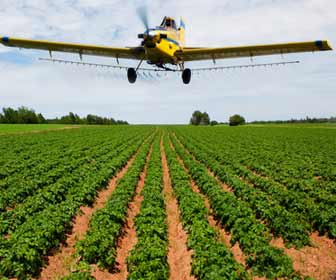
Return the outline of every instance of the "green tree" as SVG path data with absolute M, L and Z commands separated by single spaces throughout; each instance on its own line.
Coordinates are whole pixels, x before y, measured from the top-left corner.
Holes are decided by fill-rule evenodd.
M 232 116 L 229 119 L 229 125 L 232 126 L 236 126 L 245 124 L 245 118 L 242 116 L 237 114 Z
M 209 113 L 204 112 L 201 119 L 200 124 L 201 125 L 209 125 L 210 123 L 210 118 L 208 114 Z
M 3 108 L 3 117 L 4 123 L 14 123 L 12 124 L 18 123 L 18 112 L 15 110 L 9 107 L 7 108 Z
M 208 113 L 205 112 L 203 113 L 197 110 L 198 111 L 194 111 L 190 120 L 190 124 L 193 125 L 209 125 L 210 123 L 210 118 L 208 114 Z
M 46 119 L 44 117 L 40 112 L 37 116 L 38 122 L 38 123 L 43 124 L 47 123 L 46 122 Z
M 34 110 L 30 109 L 26 107 L 22 106 L 23 107 L 19 107 L 17 111 L 18 118 L 17 123 L 26 124 L 37 124 L 38 122 L 38 118 Z
M 3 108 L 0 114 L 0 123 L 19 124 L 40 124 L 44 123 L 55 124 L 88 124 L 111 125 L 128 125 L 128 122 L 121 120 L 116 120 L 112 118 L 102 117 L 90 114 L 86 117 L 82 118 L 78 115 L 72 112 L 67 115 L 60 118 L 50 119 L 46 120 L 42 114 L 36 114 L 34 110 L 23 106 L 16 110 L 9 107 L 7 108 Z
M 203 115 L 202 112 L 201 112 L 197 110 L 198 111 L 194 111 L 190 120 L 190 124 L 193 125 L 199 125 L 201 121 Z
M 36 124 L 41 122 L 39 121 L 44 119 L 42 115 L 41 114 L 37 115 L 34 110 L 30 109 L 26 107 L 22 106 L 23 107 L 20 107 L 16 110 L 10 107 L 1 109 L 4 113 L 0 115 L 0 123 L 19 124 Z

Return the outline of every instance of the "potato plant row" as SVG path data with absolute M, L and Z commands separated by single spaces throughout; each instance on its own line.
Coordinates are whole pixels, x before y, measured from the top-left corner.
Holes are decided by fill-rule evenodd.
M 205 139 L 211 139 L 211 144 L 220 155 L 226 158 L 239 162 L 260 175 L 270 178 L 298 192 L 304 192 L 318 199 L 325 194 L 336 194 L 336 183 L 335 152 L 336 148 L 335 143 L 335 130 L 323 128 L 318 129 L 309 127 L 305 128 L 292 126 L 287 128 L 275 127 L 248 127 L 233 129 L 222 127 L 211 129 L 183 129 L 182 133 L 186 136 L 192 137 L 196 140 L 205 143 Z
M 103 128 L 97 129 L 87 128 L 75 129 L 60 131 L 51 131 L 40 133 L 24 135 L 13 135 L 1 136 L 0 147 L 0 152 L 2 156 L 0 159 L 0 164 L 2 167 L 0 171 L 0 180 L 18 175 L 23 173 L 27 176 L 37 173 L 40 174 L 47 170 L 52 169 L 54 165 L 65 162 L 61 159 L 67 160 L 68 155 L 76 157 L 80 152 L 84 152 L 99 145 L 104 146 L 116 136 L 122 135 L 125 137 L 131 133 L 128 127 L 113 127 L 111 128 Z M 30 173 L 25 173 L 28 165 L 30 169 Z M 144 129 L 136 128 L 139 132 Z M 91 145 L 82 145 L 86 143 Z
M 243 267 L 235 261 L 231 252 L 225 245 L 218 240 L 217 233 L 209 224 L 207 218 L 209 213 L 200 194 L 194 192 L 191 187 L 190 178 L 178 161 L 176 155 L 169 145 L 165 136 L 164 146 L 169 168 L 170 175 L 174 192 L 177 198 L 181 215 L 183 226 L 188 234 L 188 247 L 194 251 L 192 258 L 192 273 L 199 279 L 249 279 L 249 278 Z
M 48 206 L 28 217 L 7 236 L 1 236 L 0 243 L 0 275 L 4 277 L 15 277 L 19 279 L 28 279 L 37 275 L 44 264 L 44 258 L 53 248 L 58 247 L 61 241 L 65 240 L 66 233 L 71 227 L 72 218 L 78 213 L 80 206 L 89 204 L 93 202 L 99 189 L 106 186 L 109 179 L 119 170 L 123 167 L 143 142 L 145 138 L 152 130 L 147 128 L 142 130 L 142 137 L 127 146 L 123 151 L 116 155 L 114 151 L 116 149 L 115 142 L 120 143 L 118 135 L 110 134 L 110 148 L 104 156 L 104 165 L 95 165 L 95 155 L 87 156 L 93 164 L 93 168 L 89 166 L 77 174 L 86 178 L 83 182 L 76 177 L 72 181 L 71 186 L 64 198 L 57 203 L 51 203 Z M 96 130 L 97 134 L 104 133 L 102 130 Z M 135 135 L 140 131 L 134 130 Z M 64 188 L 70 187 L 63 184 Z M 129 134 L 133 134 L 130 129 Z M 85 144 L 90 145 L 87 141 Z M 107 130 L 105 133 L 109 134 Z
M 111 147 L 117 146 L 136 135 L 138 139 L 142 139 L 141 133 L 138 137 L 136 133 L 122 133 L 113 135 L 109 132 L 102 130 L 96 130 L 96 134 L 94 138 L 91 131 L 74 131 L 70 138 L 63 134 L 63 143 L 52 143 L 54 133 L 45 134 L 43 139 L 40 135 L 29 137 L 29 139 L 37 137 L 40 143 L 33 146 L 32 154 L 27 154 L 23 156 L 19 153 L 18 155 L 11 153 L 11 149 L 8 149 L 8 153 L 4 153 L 5 160 L 4 165 L 1 169 L 2 173 L 6 172 L 6 166 L 21 166 L 21 168 L 0 179 L 0 212 L 5 211 L 8 207 L 13 208 L 37 191 L 42 189 L 47 186 L 69 177 L 70 180 L 76 169 L 83 165 L 87 166 L 97 164 L 97 159 L 101 156 L 111 151 Z M 27 138 L 19 138 L 13 143 L 29 150 L 30 141 L 28 141 Z M 24 154 L 28 152 L 21 152 Z
M 253 211 L 248 203 L 238 199 L 234 194 L 224 191 L 219 182 L 209 174 L 206 167 L 202 164 L 194 160 L 192 156 L 176 141 L 175 137 L 171 137 L 172 142 L 176 151 L 184 162 L 189 171 L 191 176 L 199 186 L 201 190 L 208 198 L 217 220 L 223 227 L 230 232 L 232 236 L 231 243 L 233 245 L 238 242 L 246 257 L 246 265 L 251 268 L 254 274 L 260 276 L 265 276 L 269 279 L 275 279 L 280 277 L 284 277 L 292 279 L 300 279 L 300 276 L 296 275 L 293 269 L 292 262 L 288 256 L 281 249 L 275 248 L 269 245 L 270 237 L 270 233 L 266 227 L 256 219 Z
M 321 183 L 327 185 L 336 180 L 336 171 L 333 167 L 335 162 L 335 129 L 303 127 L 291 126 L 293 127 L 266 126 L 268 127 L 240 127 L 236 129 L 231 129 L 227 127 L 219 127 L 212 129 L 201 129 L 197 131 L 190 129 L 187 133 L 189 132 L 198 139 L 206 138 L 211 140 L 214 145 L 225 147 L 226 154 L 235 159 L 234 155 L 238 156 L 242 162 L 245 161 L 251 163 L 252 168 L 255 162 L 262 167 L 261 172 L 281 183 L 297 183 L 303 187 L 312 183 Z M 315 177 L 319 177 L 317 181 Z
M 218 163 L 213 157 L 200 149 L 190 141 L 188 142 L 183 142 L 196 159 L 206 164 L 221 180 L 223 182 L 230 186 L 237 197 L 248 203 L 250 207 L 254 210 L 256 217 L 265 220 L 275 236 L 282 236 L 285 242 L 289 245 L 295 246 L 300 248 L 311 243 L 310 242 L 308 231 L 310 228 L 309 224 L 305 223 L 296 212 L 292 213 L 278 203 L 275 198 L 241 180 L 239 176 L 231 169 Z
M 122 232 L 122 228 L 126 220 L 129 203 L 133 200 L 140 175 L 143 170 L 146 163 L 146 159 L 149 152 L 152 141 L 148 141 L 141 149 L 126 174 L 117 182 L 117 186 L 104 208 L 96 212 L 90 220 L 90 227 L 83 240 L 78 241 L 76 248 L 77 252 L 86 263 L 93 264 L 98 264 L 99 267 L 112 271 L 115 265 L 116 252 L 117 248 L 117 242 Z
M 224 157 L 222 153 L 223 149 L 220 145 L 218 146 L 201 141 L 183 137 L 184 136 L 178 135 L 183 142 L 198 159 L 204 163 L 219 177 L 225 182 L 232 186 L 240 184 L 239 179 L 242 178 L 254 188 L 259 189 L 252 191 L 265 203 L 270 203 L 269 200 L 273 202 L 272 210 L 275 214 L 282 215 L 282 220 L 277 219 L 277 223 L 269 223 L 274 225 L 275 234 L 281 235 L 289 245 L 294 245 L 299 248 L 309 244 L 308 235 L 301 232 L 305 229 L 308 233 L 314 229 L 318 230 L 320 234 L 328 233 L 329 237 L 336 238 L 336 210 L 333 206 L 336 202 L 336 196 L 329 193 L 316 187 L 315 192 L 321 192 L 319 197 L 312 197 L 310 192 L 299 191 L 292 188 L 287 188 L 283 185 L 269 178 L 258 176 L 237 162 L 237 159 Z M 280 210 L 279 205 L 287 210 Z
M 60 203 L 61 201 L 65 200 L 70 196 L 76 198 L 78 192 L 85 183 L 90 180 L 89 176 L 94 172 L 100 172 L 107 166 L 111 166 L 113 160 L 120 154 L 125 151 L 127 146 L 135 144 L 138 146 L 143 139 L 137 139 L 137 141 L 131 140 L 128 143 L 116 142 L 109 152 L 102 148 L 103 152 L 95 153 L 95 162 L 88 162 L 87 159 L 79 162 L 81 163 L 69 173 L 64 172 L 62 177 L 58 181 L 37 190 L 36 194 L 28 197 L 21 203 L 17 205 L 14 209 L 1 213 L 0 214 L 0 234 L 10 234 L 15 231 L 16 228 L 23 223 L 32 215 L 46 208 L 52 204 Z M 114 171 L 110 168 L 111 174 Z
M 167 226 L 167 217 L 163 192 L 163 182 L 161 157 L 160 148 L 160 139 L 158 136 L 154 143 L 152 155 L 148 165 L 145 183 L 142 193 L 144 199 L 141 205 L 140 213 L 136 217 L 135 222 L 137 237 L 137 243 L 127 259 L 128 273 L 129 271 L 128 279 L 134 280 L 143 279 L 151 279 L 162 280 L 169 279 L 169 268 L 167 260 L 168 245 Z

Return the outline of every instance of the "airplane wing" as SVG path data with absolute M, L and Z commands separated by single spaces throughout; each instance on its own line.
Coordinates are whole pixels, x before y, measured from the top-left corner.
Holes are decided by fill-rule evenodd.
M 69 43 L 56 42 L 33 40 L 21 39 L 9 37 L 0 37 L 0 43 L 8 47 L 15 47 L 20 48 L 33 49 L 46 50 L 50 52 L 61 52 L 76 53 L 80 55 L 90 55 L 110 57 L 121 58 L 133 59 L 140 60 L 144 57 L 145 52 L 143 47 L 125 48 L 115 48 L 102 46 L 88 45 L 77 44 Z
M 307 52 L 324 51 L 333 50 L 328 42 L 329 41 L 315 41 L 313 42 L 287 43 L 283 44 L 258 45 L 250 46 L 229 47 L 221 48 L 185 48 L 181 51 L 177 51 L 175 54 L 177 57 L 184 61 L 211 60 L 232 58 L 247 57 L 261 56 L 268 55 L 281 54 L 294 53 Z

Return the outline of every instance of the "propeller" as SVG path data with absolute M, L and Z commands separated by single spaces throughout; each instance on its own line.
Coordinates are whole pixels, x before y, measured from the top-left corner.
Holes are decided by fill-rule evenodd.
M 137 13 L 144 26 L 146 29 L 147 31 L 149 28 L 148 11 L 148 10 L 146 6 L 141 6 L 137 9 Z
M 144 33 L 138 34 L 138 38 L 143 40 L 141 44 L 143 46 L 152 47 L 163 38 L 167 38 L 167 34 L 159 34 L 154 30 L 150 30 L 149 23 L 148 11 L 148 7 L 146 5 L 142 5 L 137 8 L 137 14 L 146 29 Z

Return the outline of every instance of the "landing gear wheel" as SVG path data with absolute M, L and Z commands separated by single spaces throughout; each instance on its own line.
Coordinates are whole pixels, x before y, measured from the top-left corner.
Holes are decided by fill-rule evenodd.
M 128 79 L 129 83 L 133 84 L 134 83 L 136 82 L 137 76 L 136 70 L 133 68 L 129 68 L 127 72 Z
M 183 71 L 182 75 L 182 79 L 184 84 L 189 84 L 191 79 L 191 70 L 188 68 L 187 68 Z

